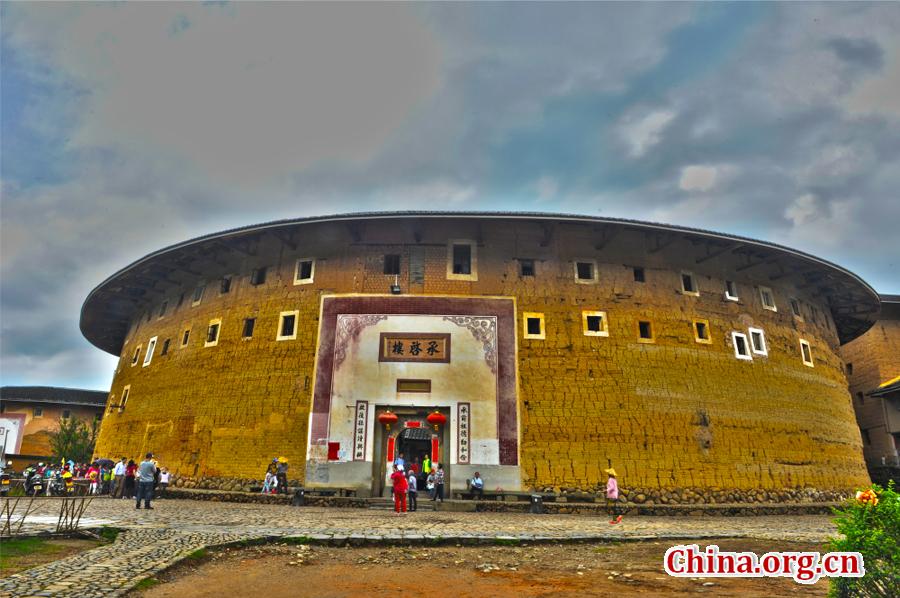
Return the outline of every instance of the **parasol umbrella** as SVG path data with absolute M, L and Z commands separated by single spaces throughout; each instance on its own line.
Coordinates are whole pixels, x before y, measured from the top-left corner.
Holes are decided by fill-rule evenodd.
M 116 464 L 111 459 L 103 458 L 99 459 L 96 459 L 95 462 L 99 465 L 105 467 L 112 467 Z

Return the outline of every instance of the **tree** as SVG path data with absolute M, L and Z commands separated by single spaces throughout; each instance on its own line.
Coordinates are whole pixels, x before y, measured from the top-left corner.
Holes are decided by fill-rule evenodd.
M 89 423 L 79 418 L 60 418 L 57 430 L 49 433 L 51 446 L 55 460 L 71 460 L 77 463 L 85 463 L 91 461 L 99 423 L 96 419 Z

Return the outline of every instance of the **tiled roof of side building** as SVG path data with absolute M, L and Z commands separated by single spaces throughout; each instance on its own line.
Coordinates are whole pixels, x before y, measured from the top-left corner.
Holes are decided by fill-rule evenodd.
M 0 398 L 4 401 L 11 401 L 33 403 L 52 403 L 104 407 L 108 398 L 108 392 L 100 391 L 44 386 L 2 386 L 0 390 Z

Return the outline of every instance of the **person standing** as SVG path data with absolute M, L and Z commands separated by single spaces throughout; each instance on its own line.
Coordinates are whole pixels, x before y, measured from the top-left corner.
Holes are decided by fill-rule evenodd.
M 165 466 L 161 471 L 159 475 L 159 492 L 157 498 L 162 498 L 169 484 L 170 474 Z
M 122 497 L 124 490 L 124 481 L 126 466 L 126 460 L 123 456 L 120 461 L 115 464 L 113 471 L 113 479 L 111 496 L 115 497 Z
M 434 494 L 433 501 L 439 498 L 442 503 L 444 500 L 444 484 L 445 474 L 442 465 L 438 462 L 434 477 Z
M 399 471 L 405 471 L 405 462 L 404 455 L 401 451 L 394 461 L 394 465 L 398 468 Z
M 617 513 L 617 505 L 619 496 L 619 492 L 616 473 L 613 467 L 605 470 L 608 476 L 606 492 L 606 497 L 607 511 L 611 518 L 609 524 L 619 524 L 622 520 L 622 515 Z
M 143 498 L 144 501 L 144 508 L 152 511 L 151 500 L 153 496 L 154 481 L 156 470 L 156 465 L 152 460 L 152 453 L 146 453 L 145 460 L 140 463 L 137 472 L 138 489 L 136 499 L 136 509 L 141 509 L 140 503 Z
M 407 512 L 407 506 L 406 502 L 408 487 L 405 473 L 395 464 L 393 467 L 393 472 L 390 477 L 392 481 L 392 487 L 395 506 L 395 511 L 398 516 Z
M 288 494 L 287 472 L 289 467 L 288 460 L 282 457 L 278 459 L 277 472 L 277 489 L 278 493 Z
M 415 471 L 410 470 L 408 474 L 408 495 L 409 511 L 413 512 L 417 510 L 417 480 Z
M 430 455 L 426 454 L 422 462 L 422 471 L 426 476 L 431 473 L 431 464 Z
M 135 489 L 135 478 L 137 470 L 137 465 L 133 460 L 129 459 L 125 472 L 124 487 L 122 498 L 134 499 Z

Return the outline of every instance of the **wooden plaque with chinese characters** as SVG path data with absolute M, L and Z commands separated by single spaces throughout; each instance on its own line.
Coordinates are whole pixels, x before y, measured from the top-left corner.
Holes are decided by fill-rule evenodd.
M 386 362 L 450 363 L 451 354 L 451 341 L 449 333 L 391 333 L 387 332 L 380 335 L 379 361 Z

